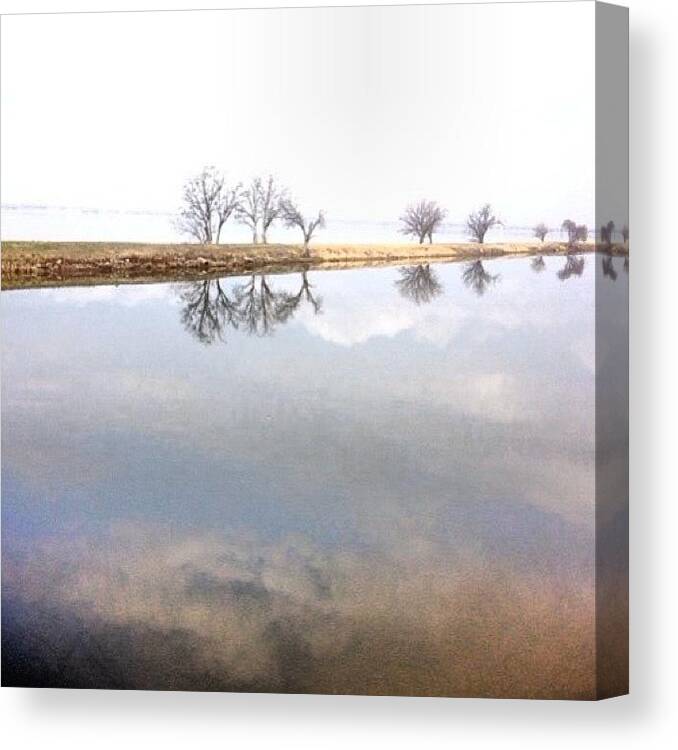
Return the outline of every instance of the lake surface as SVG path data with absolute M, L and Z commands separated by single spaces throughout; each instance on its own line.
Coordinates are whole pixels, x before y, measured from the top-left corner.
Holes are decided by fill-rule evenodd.
M 521 259 L 243 277 L 174 284 L 80 287 L 2 292 L 3 683 L 51 686 L 398 694 L 590 697 L 594 689 L 595 289 L 597 256 Z M 628 278 L 622 259 L 607 259 L 608 294 L 627 295 Z

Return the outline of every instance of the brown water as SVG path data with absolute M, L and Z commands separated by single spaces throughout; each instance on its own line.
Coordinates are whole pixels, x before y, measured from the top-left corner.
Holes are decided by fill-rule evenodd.
M 603 277 L 600 257 L 511 259 L 465 264 L 318 272 L 190 283 L 3 292 L 2 299 L 3 684 L 47 686 L 397 694 L 592 697 L 594 690 L 595 276 L 620 298 L 628 293 L 623 259 L 613 259 Z

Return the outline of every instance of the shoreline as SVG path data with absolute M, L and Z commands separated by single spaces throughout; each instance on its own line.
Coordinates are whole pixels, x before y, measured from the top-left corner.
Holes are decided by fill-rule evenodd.
M 252 273 L 280 273 L 312 269 L 347 268 L 367 266 L 460 261 L 538 255 L 560 255 L 589 253 L 597 251 L 612 255 L 628 256 L 628 247 L 621 245 L 600 249 L 591 242 L 578 244 L 574 249 L 561 242 L 492 243 L 482 245 L 474 243 L 444 243 L 428 245 L 408 244 L 314 244 L 307 255 L 301 245 L 270 244 L 266 245 L 235 244 L 213 245 L 143 243 L 2 241 L 2 290 L 53 286 L 167 282 Z

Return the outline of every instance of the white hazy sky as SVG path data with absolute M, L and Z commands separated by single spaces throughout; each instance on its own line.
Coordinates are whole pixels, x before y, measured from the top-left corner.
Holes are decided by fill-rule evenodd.
M 426 196 L 448 207 L 451 221 L 462 220 L 469 210 L 488 200 L 509 224 L 558 223 L 566 216 L 592 223 L 594 190 L 594 5 L 590 2 L 530 4 L 22 16 L 2 18 L 2 202 L 126 209 L 173 210 L 178 204 L 183 180 L 208 163 L 222 167 L 234 181 L 272 172 L 310 209 L 323 207 L 333 219 L 395 219 L 406 203 Z

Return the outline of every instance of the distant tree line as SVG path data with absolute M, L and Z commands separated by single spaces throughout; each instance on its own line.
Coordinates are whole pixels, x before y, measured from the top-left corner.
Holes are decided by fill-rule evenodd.
M 435 201 L 422 200 L 417 203 L 408 205 L 400 218 L 401 227 L 400 232 L 415 239 L 421 244 L 427 241 L 432 244 L 434 234 L 439 231 L 448 212 Z M 485 204 L 478 210 L 470 213 L 466 220 L 466 230 L 472 241 L 483 245 L 488 232 L 497 226 L 501 226 L 505 223 L 496 216 L 490 204 Z M 562 222 L 561 231 L 566 232 L 568 245 L 573 248 L 579 243 L 586 242 L 589 237 L 588 227 L 584 224 L 579 224 L 569 218 Z M 614 222 L 610 221 L 600 229 L 601 242 L 608 247 L 612 246 L 615 227 Z M 541 221 L 533 228 L 533 235 L 543 243 L 552 229 Z M 619 232 L 625 244 L 629 237 L 629 228 L 625 225 Z
M 185 183 L 177 224 L 180 232 L 203 244 L 218 244 L 225 224 L 230 219 L 251 229 L 252 244 L 267 244 L 269 230 L 277 223 L 300 232 L 305 252 L 309 253 L 310 243 L 316 232 L 325 227 L 325 216 L 323 210 L 310 214 L 304 213 L 285 187 L 278 184 L 273 176 L 253 178 L 246 186 L 241 183 L 228 185 L 225 176 L 214 167 L 205 167 L 200 174 Z M 448 212 L 435 201 L 422 200 L 406 207 L 400 218 L 402 234 L 413 238 L 420 244 L 433 243 L 433 237 L 440 229 Z M 487 232 L 504 223 L 495 214 L 490 203 L 467 215 L 466 230 L 473 243 L 484 244 Z M 561 231 L 566 232 L 568 245 L 573 248 L 579 243 L 588 241 L 589 227 L 567 218 L 561 225 Z M 610 221 L 600 228 L 600 242 L 608 248 L 612 248 L 615 223 Z M 533 229 L 533 235 L 543 243 L 552 230 L 541 221 Z M 624 243 L 628 242 L 629 229 L 625 224 L 619 232 Z

